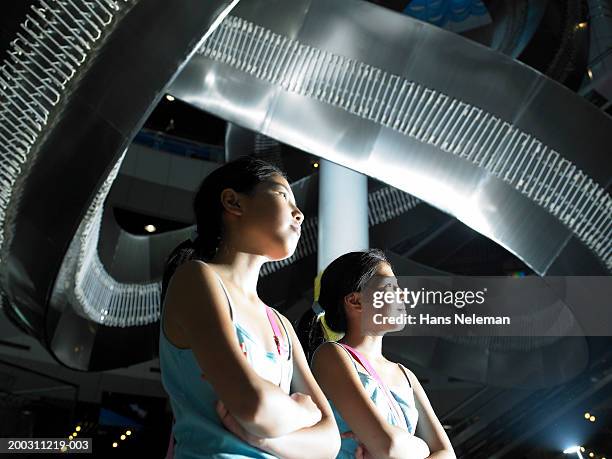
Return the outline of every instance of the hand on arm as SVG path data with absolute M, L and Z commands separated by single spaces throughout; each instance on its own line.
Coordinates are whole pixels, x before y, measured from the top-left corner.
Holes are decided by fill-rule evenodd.
M 227 408 L 239 424 L 250 433 L 263 437 L 281 435 L 316 423 L 320 418 L 320 413 L 308 401 L 292 398 L 275 385 L 260 377 L 249 364 L 240 350 L 239 344 L 231 318 L 227 299 L 212 268 L 201 262 L 189 261 L 178 267 L 169 284 L 166 299 L 166 307 L 172 307 L 174 320 L 181 329 L 203 373 Z M 277 422 L 276 413 L 283 413 L 283 422 Z
M 244 430 L 237 429 L 235 424 L 230 416 L 225 416 L 224 425 L 231 431 L 247 442 L 278 457 L 286 459 L 298 459 L 304 457 L 304 451 L 308 451 L 308 458 L 335 458 L 340 448 L 340 440 L 337 426 L 328 402 L 313 376 L 310 370 L 300 343 L 291 324 L 286 318 L 281 317 L 290 335 L 293 349 L 293 374 L 291 387 L 295 392 L 290 395 L 297 403 L 314 404 L 320 412 L 320 418 L 316 424 L 279 436 L 263 438 L 248 435 Z M 278 422 L 283 423 L 287 421 L 285 413 L 281 416 L 271 414 Z

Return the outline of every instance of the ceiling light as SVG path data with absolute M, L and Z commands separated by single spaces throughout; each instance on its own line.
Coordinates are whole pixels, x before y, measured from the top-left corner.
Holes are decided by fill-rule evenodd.
M 155 225 L 149 224 L 144 227 L 144 228 L 146 232 L 152 233 L 156 231 L 156 227 L 154 226 Z
M 577 454 L 580 459 L 583 459 L 583 456 L 582 456 L 580 451 L 581 447 L 580 447 L 576 445 L 572 446 L 563 450 L 563 453 L 568 454 Z
M 175 97 L 169 94 L 166 94 L 165 99 L 166 97 L 166 100 L 171 102 L 175 100 Z

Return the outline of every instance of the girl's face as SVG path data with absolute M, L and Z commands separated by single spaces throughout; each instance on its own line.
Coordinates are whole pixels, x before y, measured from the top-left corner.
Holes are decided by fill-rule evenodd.
M 282 176 L 275 174 L 265 181 L 258 184 L 251 195 L 242 195 L 240 201 L 244 203 L 240 229 L 241 243 L 245 243 L 249 246 L 253 245 L 250 252 L 265 255 L 271 260 L 281 260 L 289 257 L 294 253 L 301 234 L 301 225 L 305 217 L 295 203 L 295 198 L 287 180 Z
M 406 312 L 405 304 L 398 299 L 397 293 L 399 286 L 392 269 L 389 264 L 383 262 L 378 265 L 375 276 L 363 287 L 361 294 L 361 300 L 363 309 L 362 322 L 362 329 L 365 334 L 380 334 L 401 330 L 405 327 L 401 322 L 401 318 Z

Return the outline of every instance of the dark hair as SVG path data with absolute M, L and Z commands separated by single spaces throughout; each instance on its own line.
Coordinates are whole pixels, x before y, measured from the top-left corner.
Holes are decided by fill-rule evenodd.
M 194 259 L 208 260 L 215 255 L 222 237 L 223 230 L 222 217 L 223 209 L 220 198 L 221 191 L 229 187 L 240 193 L 251 194 L 256 186 L 277 174 L 287 179 L 286 174 L 278 167 L 261 159 L 249 155 L 245 155 L 224 164 L 204 178 L 193 200 L 193 208 L 198 236 L 194 241 L 187 239 L 174 248 L 165 261 L 162 284 L 161 299 L 162 306 L 169 281 L 179 265 L 189 260 Z
M 349 252 L 337 258 L 325 268 L 320 280 L 320 290 L 318 302 L 325 312 L 326 323 L 331 329 L 337 332 L 347 332 L 347 320 L 344 305 L 344 298 L 352 292 L 360 292 L 364 287 L 374 276 L 380 263 L 390 263 L 381 249 L 370 249 L 362 252 Z M 312 308 L 308 308 L 299 320 L 297 334 L 309 363 L 317 347 L 325 340 L 321 324 L 316 321 L 317 315 Z

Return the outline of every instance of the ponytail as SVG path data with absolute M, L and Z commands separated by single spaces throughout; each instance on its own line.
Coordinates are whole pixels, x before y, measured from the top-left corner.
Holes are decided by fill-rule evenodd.
M 329 326 L 325 311 L 321 307 L 318 302 L 315 301 L 312 306 L 302 316 L 298 324 L 297 335 L 303 347 L 308 362 L 311 363 L 312 356 L 320 344 L 327 341 L 337 341 L 344 336 L 345 331 L 335 331 Z
M 320 344 L 326 341 L 318 315 L 312 307 L 307 309 L 298 322 L 296 333 L 301 344 L 304 350 L 305 356 L 310 366 L 314 352 Z

